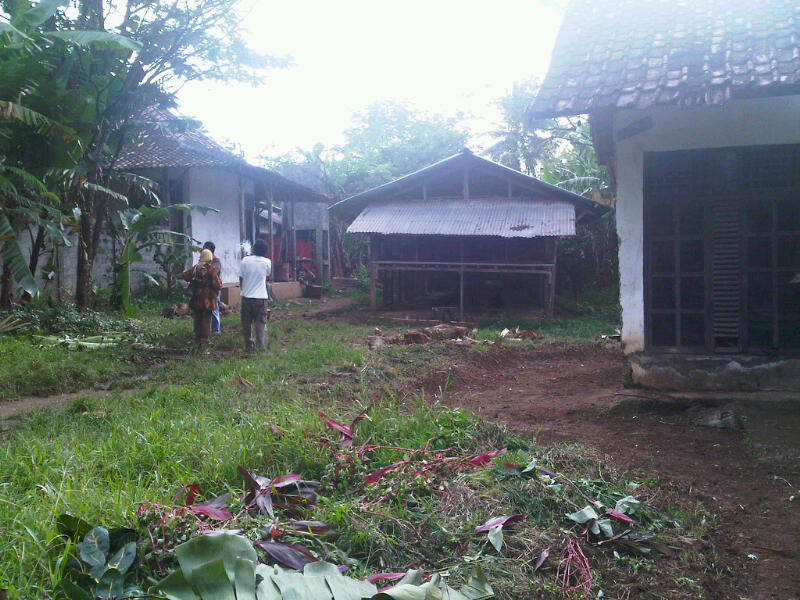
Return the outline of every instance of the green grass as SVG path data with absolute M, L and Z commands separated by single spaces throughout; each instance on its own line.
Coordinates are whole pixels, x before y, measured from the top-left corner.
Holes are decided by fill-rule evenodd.
M 158 311 L 152 308 L 147 314 L 142 311 L 139 318 L 130 320 L 96 319 L 93 315 L 88 322 L 117 326 L 126 323 L 130 343 L 97 349 L 68 348 L 64 345 L 44 346 L 39 338 L 32 334 L 0 335 L 0 360 L 6 367 L 0 373 L 0 402 L 13 400 L 23 396 L 42 396 L 96 389 L 126 389 L 149 384 L 180 383 L 192 378 L 208 382 L 233 374 L 236 369 L 247 369 L 252 361 L 234 362 L 226 361 L 234 353 L 240 353 L 243 345 L 239 331 L 240 318 L 237 313 L 222 317 L 223 334 L 214 337 L 207 354 L 196 352 L 192 343 L 192 319 L 168 319 L 158 316 Z M 278 376 L 315 375 L 319 370 L 360 363 L 364 355 L 364 348 L 347 347 L 354 335 L 368 335 L 369 327 L 358 328 L 341 323 L 326 323 L 323 327 L 318 323 L 286 319 L 272 321 L 269 326 L 270 344 L 275 351 L 268 354 L 273 359 L 266 365 L 259 364 L 258 377 L 261 381 Z M 103 329 L 82 323 L 71 328 L 67 335 L 76 336 L 102 333 Z M 280 350 L 294 344 L 302 338 L 304 347 L 289 358 Z M 331 362 L 328 355 L 342 359 Z
M 585 290 L 579 298 L 556 296 L 556 319 L 534 319 L 513 315 L 501 315 L 480 321 L 477 325 L 479 339 L 497 340 L 499 332 L 506 328 L 512 330 L 516 328 L 534 331 L 542 336 L 534 345 L 543 343 L 562 342 L 582 344 L 594 344 L 601 340 L 603 335 L 613 335 L 620 326 L 618 298 L 618 290 L 614 287 L 595 290 Z
M 97 525 L 143 527 L 135 512 L 141 501 L 169 504 L 179 486 L 197 481 L 205 497 L 230 492 L 239 508 L 242 484 L 238 465 L 269 476 L 293 472 L 323 481 L 323 500 L 305 516 L 334 522 L 342 534 L 335 541 L 317 540 L 311 548 L 331 560 L 351 564 L 353 576 L 418 567 L 430 572 L 447 571 L 455 581 L 465 577 L 473 564 L 482 565 L 500 598 L 560 598 L 552 567 L 534 574 L 533 563 L 543 548 L 550 546 L 555 557 L 567 531 L 575 529 L 563 516 L 585 504 L 572 490 L 550 488 L 544 479 L 522 477 L 495 466 L 450 473 L 442 492 L 401 480 L 383 502 L 365 509 L 363 474 L 405 458 L 402 451 L 383 449 L 370 453 L 369 462 L 359 463 L 351 478 L 341 477 L 334 467 L 348 454 L 321 442 L 321 437 L 336 439 L 317 413 L 317 409 L 344 423 L 373 402 L 368 415 L 356 428 L 356 442 L 417 449 L 433 438 L 432 446 L 460 456 L 506 447 L 506 460 L 525 465 L 534 455 L 541 465 L 569 476 L 608 503 L 628 493 L 627 479 L 603 465 L 604 479 L 597 479 L 599 456 L 576 445 L 544 447 L 454 409 L 446 409 L 419 394 L 412 382 L 441 367 L 456 353 L 471 349 L 427 345 L 393 346 L 370 352 L 364 342 L 372 327 L 330 320 L 315 321 L 287 318 L 270 324 L 270 352 L 248 354 L 233 352 L 241 346 L 235 330 L 216 338 L 210 355 L 187 352 L 192 321 L 142 317 L 138 329 L 158 351 L 146 381 L 121 374 L 156 351 L 119 348 L 114 351 L 37 350 L 26 337 L 0 338 L 0 349 L 30 366 L 36 353 L 39 372 L 52 372 L 48 379 L 29 376 L 31 388 L 65 387 L 65 372 L 76 386 L 110 378 L 113 384 L 137 382 L 135 392 L 79 396 L 65 409 L 29 414 L 0 436 L 0 594 L 6 589 L 10 598 L 43 597 L 64 574 L 70 550 L 58 535 L 55 518 L 66 511 Z M 639 560 L 615 560 L 610 552 L 597 552 L 591 563 L 606 594 L 636 591 L 635 572 L 672 581 L 702 560 L 693 554 L 653 568 Z M 471 530 L 491 516 L 526 512 L 531 518 L 506 533 L 506 544 L 499 554 Z M 235 525 L 252 534 L 265 520 L 243 516 Z M 665 536 L 663 511 L 648 506 L 649 517 Z M 684 507 L 681 519 L 693 527 L 700 520 Z M 659 495 L 657 482 L 641 486 L 642 495 Z M 5 381 L 24 382 L 22 367 Z M 225 317 L 222 325 L 234 329 L 238 316 Z M 671 597 L 697 597 L 694 589 Z

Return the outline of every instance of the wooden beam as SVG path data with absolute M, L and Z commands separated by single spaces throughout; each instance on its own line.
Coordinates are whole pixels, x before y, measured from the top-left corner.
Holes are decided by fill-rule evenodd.
M 615 141 L 620 142 L 633 137 L 649 130 L 655 126 L 652 117 L 648 116 L 637 120 L 618 130 L 615 136 Z
M 426 184 L 433 182 L 439 181 L 453 174 L 463 171 L 463 167 L 459 165 L 451 165 L 446 168 L 443 168 L 435 173 L 426 175 L 426 176 L 413 184 L 410 184 L 390 193 L 380 199 L 390 199 L 406 195 L 412 190 L 418 189 L 420 185 Z
M 544 198 L 557 199 L 564 199 L 558 197 L 550 191 L 539 187 L 532 183 L 515 179 L 513 176 L 502 173 L 494 172 L 488 169 L 478 166 L 474 169 L 485 175 L 491 177 L 507 182 L 510 185 L 519 188 L 524 188 Z

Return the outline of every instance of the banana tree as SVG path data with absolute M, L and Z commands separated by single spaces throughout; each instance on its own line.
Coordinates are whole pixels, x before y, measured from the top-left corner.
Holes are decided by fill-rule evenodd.
M 63 124 L 64 120 L 77 121 L 68 111 L 80 106 L 79 98 L 67 98 L 64 91 L 81 49 L 92 51 L 98 48 L 133 51 L 141 48 L 140 44 L 123 35 L 104 31 L 52 30 L 52 26 L 59 23 L 68 0 L 41 0 L 33 4 L 27 0 L 5 0 L 0 7 L 0 260 L 3 266 L 1 301 L 5 305 L 10 304 L 13 279 L 31 297 L 39 292 L 34 276 L 39 253 L 47 236 L 56 244 L 64 244 L 63 227 L 65 219 L 59 199 L 53 192 L 55 188 L 47 184 L 46 173 L 53 169 L 70 169 L 75 167 L 87 140 L 72 127 Z M 20 232 L 34 227 L 30 260 L 26 259 L 19 243 Z
M 138 208 L 130 208 L 117 212 L 112 221 L 113 234 L 119 248 L 119 252 L 115 260 L 116 279 L 114 286 L 114 298 L 124 314 L 130 314 L 132 310 L 130 302 L 130 289 L 132 265 L 144 260 L 143 252 L 151 248 L 163 247 L 192 241 L 191 237 L 183 233 L 172 231 L 164 227 L 164 222 L 168 220 L 171 210 L 191 211 L 195 210 L 205 214 L 210 211 L 219 212 L 215 209 L 188 204 L 176 204 L 168 207 L 144 205 Z M 143 275 L 157 285 L 158 283 L 149 273 L 139 270 Z
M 3 265 L 3 271 L 0 295 L 0 305 L 7 308 L 11 300 L 11 284 L 12 278 L 30 296 L 36 296 L 39 290 L 32 270 L 19 243 L 18 234 L 25 224 L 35 224 L 52 238 L 56 244 L 68 244 L 63 232 L 64 220 L 58 196 L 49 191 L 44 183 L 34 175 L 22 169 L 0 163 L 0 259 Z

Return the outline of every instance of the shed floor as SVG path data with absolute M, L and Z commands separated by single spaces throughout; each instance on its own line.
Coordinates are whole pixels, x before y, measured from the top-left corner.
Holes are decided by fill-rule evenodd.
M 506 309 L 476 308 L 465 308 L 464 317 L 464 322 L 475 325 L 483 321 L 501 318 L 508 320 L 519 319 L 521 323 L 525 321 L 536 321 L 546 318 L 543 309 Z M 416 308 L 388 307 L 377 312 L 375 316 L 396 319 L 405 319 L 412 322 L 419 321 L 433 320 L 432 308 Z M 454 305 L 454 320 L 458 320 L 458 307 Z

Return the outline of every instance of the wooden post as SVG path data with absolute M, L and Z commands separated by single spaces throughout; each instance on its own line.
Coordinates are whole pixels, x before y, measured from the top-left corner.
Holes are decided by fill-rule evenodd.
M 464 201 L 468 201 L 470 197 L 469 186 L 469 170 L 465 167 L 463 174 L 463 186 L 462 191 Z
M 464 323 L 464 242 L 462 237 L 459 241 L 460 264 L 459 269 L 459 321 Z
M 297 251 L 296 228 L 295 210 L 296 204 L 293 200 L 291 203 L 291 229 L 290 231 L 291 235 L 292 267 L 292 276 L 296 282 L 297 278 Z
M 552 259 L 552 267 L 549 276 L 549 285 L 547 290 L 546 303 L 546 316 L 549 318 L 553 318 L 554 314 L 554 303 L 556 280 L 556 258 L 557 254 L 556 247 L 556 241 L 554 237 L 549 240 L 549 253 Z
M 377 273 L 377 266 L 371 263 L 369 268 L 370 286 L 370 312 L 375 313 L 377 309 L 376 285 Z
M 270 255 L 272 262 L 272 269 L 268 280 L 273 283 L 276 262 L 275 257 L 273 227 L 273 193 L 272 186 L 268 184 L 267 190 L 268 212 L 269 234 L 269 239 Z
M 377 289 L 377 269 L 375 262 L 377 255 L 376 240 L 376 236 L 370 235 L 368 241 L 368 266 L 370 282 L 370 312 L 374 313 L 377 309 L 377 297 L 376 293 Z
M 462 263 L 459 270 L 460 287 L 459 302 L 459 321 L 464 323 L 464 267 Z

